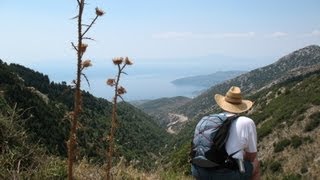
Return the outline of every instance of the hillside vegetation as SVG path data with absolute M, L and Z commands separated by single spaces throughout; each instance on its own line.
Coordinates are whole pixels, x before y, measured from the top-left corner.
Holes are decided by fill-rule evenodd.
M 15 155 L 20 153 L 12 148 L 18 148 L 24 151 L 23 143 L 16 143 L 10 140 L 11 137 L 2 132 L 12 131 L 23 132 L 15 141 L 31 142 L 27 147 L 36 146 L 40 148 L 42 153 L 37 153 L 34 150 L 34 155 L 42 154 L 49 158 L 52 157 L 58 157 L 64 159 L 66 155 L 66 141 L 69 134 L 69 122 L 67 117 L 73 105 L 73 88 L 64 82 L 60 83 L 50 82 L 48 76 L 42 74 L 17 64 L 7 64 L 0 60 L 0 76 L 1 110 L 2 111 L 1 120 L 3 125 L 0 126 L 2 135 L 1 142 L 1 158 L 16 170 L 17 166 L 26 167 L 30 166 L 23 161 L 7 159 L 4 155 Z M 120 103 L 118 111 L 119 125 L 116 138 L 116 157 L 123 157 L 129 163 L 134 163 L 138 167 L 142 169 L 150 169 L 155 167 L 161 148 L 164 147 L 170 136 L 166 132 L 166 131 L 158 126 L 151 117 L 140 110 L 127 103 Z M 110 127 L 111 111 L 112 104 L 106 100 L 99 98 L 93 96 L 87 92 L 83 92 L 83 112 L 81 117 L 78 133 L 78 145 L 77 160 L 88 158 L 90 162 L 100 164 L 104 162 L 107 144 L 106 139 Z M 7 112 L 10 108 L 14 108 L 17 113 L 16 118 L 12 118 Z M 11 172 L 7 172 L 5 168 L 1 173 L 4 177 L 11 176 Z M 26 152 L 22 152 L 25 156 L 30 155 Z M 21 173 L 25 169 L 20 168 Z
M 320 122 L 320 69 L 313 73 L 295 78 L 279 84 L 260 92 L 253 97 L 258 103 L 250 116 L 253 118 L 258 125 L 257 131 L 258 131 L 260 158 L 262 161 L 262 170 L 266 177 L 282 177 L 287 176 L 300 178 L 313 179 L 318 177 L 320 170 L 318 149 L 320 148 L 320 144 L 318 140 L 320 136 L 319 126 Z
M 116 137 L 116 160 L 113 171 L 119 179 L 190 179 L 190 165 L 188 161 L 188 154 L 195 125 L 202 116 L 211 113 L 216 113 L 221 111 L 214 103 L 213 94 L 218 93 L 224 94 L 232 85 L 240 86 L 247 98 L 255 102 L 254 107 L 246 114 L 254 120 L 257 126 L 259 155 L 263 179 L 317 179 L 320 172 L 319 140 L 320 134 L 320 47 L 312 45 L 296 51 L 282 58 L 275 63 L 252 71 L 212 87 L 208 91 L 194 99 L 181 97 L 160 99 L 141 103 L 136 105 L 151 115 L 146 113 L 130 104 L 122 102 L 119 104 L 118 115 L 119 125 Z M 70 125 L 68 117 L 73 106 L 73 87 L 64 82 L 60 83 L 50 82 L 48 76 L 17 64 L 7 64 L 0 59 L 0 179 L 63 179 L 67 178 L 66 163 L 66 142 L 68 138 Z M 105 168 L 106 140 L 110 126 L 112 104 L 105 99 L 93 97 L 89 92 L 83 92 L 83 110 L 79 122 L 77 153 L 75 172 L 76 179 L 102 179 Z M 180 127 L 180 132 L 175 135 L 167 134 L 165 124 L 171 120 L 160 119 L 169 115 L 175 118 L 183 117 L 185 125 Z
M 248 116 L 255 120 L 257 126 L 259 154 L 259 158 L 262 163 L 262 173 L 264 178 L 279 179 L 288 177 L 312 179 L 317 177 L 320 168 L 318 151 L 320 144 L 318 140 L 320 137 L 320 132 L 319 128 L 320 124 L 320 68 L 318 71 L 291 79 L 279 84 L 273 86 L 260 92 L 248 97 L 250 99 L 256 102 L 253 110 L 249 112 Z M 190 165 L 187 160 L 190 147 L 190 141 L 192 137 L 194 128 L 198 120 L 194 120 L 183 129 L 178 136 L 176 142 L 177 150 L 172 153 L 168 161 L 171 168 L 178 172 L 190 173 Z M 220 111 L 216 106 L 211 113 L 216 113 Z

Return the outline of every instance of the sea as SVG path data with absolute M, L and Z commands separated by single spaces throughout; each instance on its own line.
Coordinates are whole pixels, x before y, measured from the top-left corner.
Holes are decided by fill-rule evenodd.
M 189 59 L 182 59 L 174 60 L 170 59 L 164 60 L 140 60 L 134 61 L 134 64 L 125 68 L 125 73 L 121 74 L 120 85 L 126 89 L 127 93 L 123 97 L 124 101 L 150 100 L 165 97 L 184 96 L 194 98 L 202 92 L 206 90 L 209 87 L 195 86 L 187 86 L 175 85 L 171 83 L 174 80 L 185 77 L 210 74 L 218 71 L 239 70 L 248 71 L 256 68 L 268 63 L 268 61 L 260 61 L 249 59 L 240 59 L 220 57 L 212 58 Z M 95 96 L 98 97 L 104 98 L 110 101 L 114 95 L 114 91 L 113 87 L 107 86 L 106 81 L 109 78 L 114 78 L 117 73 L 117 67 L 109 60 L 103 60 L 93 61 L 93 66 L 84 71 L 84 73 L 89 80 L 90 86 L 83 77 L 82 85 L 82 89 L 88 91 Z M 65 61 L 65 63 L 55 63 L 57 64 L 42 63 L 34 64 L 28 67 L 33 69 L 49 76 L 50 80 L 58 83 L 64 81 L 69 85 L 76 76 L 75 71 L 76 66 L 74 61 Z

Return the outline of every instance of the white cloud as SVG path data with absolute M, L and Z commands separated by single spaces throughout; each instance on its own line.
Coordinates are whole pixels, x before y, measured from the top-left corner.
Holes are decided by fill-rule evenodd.
M 209 39 L 228 38 L 248 38 L 253 37 L 256 35 L 255 32 L 237 32 L 219 33 L 202 33 L 184 32 L 164 32 L 160 33 L 157 33 L 152 35 L 153 38 L 158 39 L 188 39 L 192 38 L 197 39 Z
M 288 35 L 288 33 L 282 32 L 275 32 L 267 36 L 270 37 L 275 37 L 273 38 L 283 37 Z
M 301 37 L 319 37 L 320 35 L 320 30 L 316 29 L 308 33 L 302 34 Z
M 164 39 L 179 38 L 189 38 L 193 36 L 193 33 L 189 32 L 163 32 L 161 33 L 157 33 L 152 35 L 153 38 L 160 39 Z
M 320 30 L 313 30 L 310 34 L 310 35 L 315 36 L 320 36 Z
M 213 37 L 218 38 L 234 38 L 249 37 L 254 37 L 256 35 L 255 32 L 237 32 L 235 33 L 228 33 L 216 34 L 215 33 Z

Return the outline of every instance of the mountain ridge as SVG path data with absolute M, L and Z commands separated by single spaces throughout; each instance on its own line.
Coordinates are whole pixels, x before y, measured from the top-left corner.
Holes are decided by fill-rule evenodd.
M 197 115 L 205 114 L 209 112 L 214 106 L 213 95 L 218 93 L 221 94 L 225 93 L 231 85 L 239 86 L 244 94 L 249 95 L 251 93 L 260 89 L 266 85 L 271 83 L 275 80 L 285 75 L 293 69 L 312 66 L 320 63 L 320 46 L 315 45 L 311 45 L 295 51 L 279 59 L 279 60 L 272 64 L 256 69 L 232 79 L 226 81 L 210 88 L 207 91 L 196 97 L 191 101 L 180 107 L 176 110 L 181 114 L 183 114 L 191 118 Z
M 217 71 L 217 72 L 205 75 L 192 76 L 181 78 L 171 81 L 173 84 L 182 86 L 184 85 L 195 86 L 199 86 L 203 87 L 208 88 L 214 85 L 224 81 L 235 77 L 246 72 L 247 71 Z

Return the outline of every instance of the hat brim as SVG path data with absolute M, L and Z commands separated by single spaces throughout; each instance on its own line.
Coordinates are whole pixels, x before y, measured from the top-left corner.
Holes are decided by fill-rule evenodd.
M 218 105 L 224 110 L 228 112 L 235 113 L 241 113 L 247 111 L 252 107 L 253 103 L 252 101 L 248 100 L 242 100 L 242 103 L 240 104 L 233 104 L 226 101 L 224 96 L 219 94 L 216 94 L 214 97 L 215 100 Z

